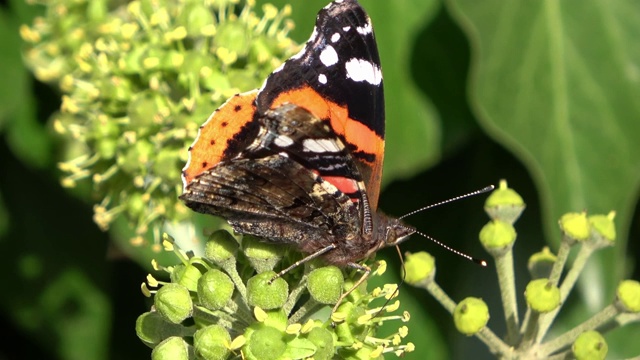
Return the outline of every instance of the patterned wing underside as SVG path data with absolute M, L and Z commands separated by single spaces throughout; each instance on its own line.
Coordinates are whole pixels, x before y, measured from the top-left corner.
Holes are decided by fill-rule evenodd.
M 353 218 L 358 216 L 356 208 L 347 196 L 343 194 L 332 185 L 289 158 L 277 155 L 273 155 L 258 159 L 236 159 L 221 163 L 197 177 L 187 188 L 181 198 L 186 201 L 187 205 L 197 211 L 221 216 L 227 219 L 237 231 L 267 238 L 278 242 L 296 243 L 302 239 L 318 239 L 328 243 L 345 232 L 357 233 L 359 225 L 353 222 Z
M 365 190 L 358 168 L 344 144 L 330 128 L 328 124 L 315 117 L 305 109 L 292 104 L 286 104 L 274 110 L 268 111 L 263 119 L 263 128 L 268 132 L 239 156 L 242 157 L 254 158 L 274 154 L 283 154 L 301 165 L 333 183 L 336 187 L 355 201 L 360 201 Z

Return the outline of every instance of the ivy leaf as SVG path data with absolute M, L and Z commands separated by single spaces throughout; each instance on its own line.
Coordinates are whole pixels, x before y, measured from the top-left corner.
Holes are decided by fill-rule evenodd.
M 471 100 L 482 126 L 492 137 L 519 157 L 535 180 L 541 199 L 546 232 L 554 244 L 558 242 L 557 221 L 564 212 L 587 210 L 592 214 L 616 211 L 619 237 L 615 252 L 604 252 L 589 270 L 602 276 L 590 277 L 590 288 L 606 289 L 592 305 L 600 306 L 609 300 L 616 280 L 623 274 L 623 255 L 640 177 L 637 155 L 640 151 L 640 143 L 636 138 L 640 134 L 639 75 L 640 54 L 635 44 L 640 32 L 640 9 L 634 1 L 618 1 L 590 0 L 578 2 L 520 2 L 452 0 L 450 8 L 472 41 L 475 54 L 471 83 Z

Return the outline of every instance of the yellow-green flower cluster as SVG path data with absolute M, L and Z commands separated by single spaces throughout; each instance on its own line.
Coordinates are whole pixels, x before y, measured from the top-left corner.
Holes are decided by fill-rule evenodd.
M 187 158 L 186 150 L 196 136 L 198 127 L 226 99 L 236 93 L 259 87 L 265 77 L 298 47 L 286 36 L 293 25 L 288 18 L 290 7 L 279 10 L 271 5 L 264 5 L 261 17 L 254 12 L 255 1 L 223 0 L 144 0 L 127 2 L 100 0 L 44 0 L 45 15 L 35 19 L 32 25 L 21 27 L 21 35 L 28 45 L 24 52 L 25 61 L 39 80 L 58 86 L 62 94 L 61 108 L 51 119 L 53 128 L 65 139 L 65 153 L 59 167 L 64 174 L 62 184 L 67 187 L 81 186 L 86 179 L 95 195 L 94 220 L 102 228 L 106 230 L 117 217 L 124 216 L 135 229 L 137 242 L 142 242 L 143 234 L 154 228 L 158 234 L 163 220 L 182 220 L 190 214 L 176 198 L 181 192 L 180 171 Z
M 409 321 L 409 313 L 393 314 L 399 307 L 397 285 L 387 285 L 367 293 L 366 286 L 359 286 L 342 300 L 340 295 L 353 287 L 363 274 L 356 272 L 345 277 L 342 271 L 334 266 L 319 267 L 306 263 L 284 274 L 276 275 L 277 269 L 286 268 L 298 259 L 282 245 L 270 245 L 250 236 L 237 239 L 222 229 L 211 235 L 205 247 L 205 256 L 199 257 L 183 253 L 168 236 L 164 243 L 167 250 L 174 251 L 181 260 L 181 264 L 164 268 L 156 264 L 155 268 L 169 273 L 170 282 L 160 282 L 150 275 L 141 288 L 148 297 L 154 294 L 154 308 L 138 318 L 136 328 L 139 338 L 152 349 L 152 359 L 225 359 L 242 354 L 242 358 L 266 360 L 287 359 L 377 359 L 390 352 L 400 356 L 413 350 L 413 344 L 402 344 L 409 330 L 403 323 Z M 382 338 L 376 337 L 376 332 L 381 323 L 398 320 L 401 324 L 396 333 Z M 372 275 L 381 274 L 385 268 L 384 262 L 380 262 Z M 341 300 L 335 313 L 331 313 L 331 306 Z

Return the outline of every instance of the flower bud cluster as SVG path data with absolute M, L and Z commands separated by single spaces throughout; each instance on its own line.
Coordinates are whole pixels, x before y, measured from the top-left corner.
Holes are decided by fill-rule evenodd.
M 388 352 L 400 355 L 413 350 L 413 344 L 401 344 L 407 333 L 407 327 L 401 324 L 397 333 L 383 338 L 376 338 L 376 331 L 383 321 L 408 322 L 409 314 L 395 315 L 399 307 L 396 284 L 366 292 L 364 285 L 356 288 L 339 304 L 335 313 L 331 313 L 331 307 L 340 300 L 343 293 L 352 288 L 363 274 L 357 272 L 347 277 L 336 266 L 314 267 L 315 263 L 305 263 L 284 274 L 278 274 L 277 270 L 287 267 L 296 261 L 284 246 L 271 244 L 247 235 L 239 240 L 226 231 L 220 230 L 211 235 L 206 244 L 204 257 L 199 257 L 183 253 L 168 235 L 164 240 L 165 249 L 174 251 L 181 261 L 179 265 L 165 268 L 155 265 L 156 269 L 168 272 L 170 281 L 162 283 L 150 275 L 142 287 L 143 293 L 154 298 L 153 309 L 139 317 L 136 326 L 138 336 L 144 343 L 153 348 L 152 359 L 225 359 L 240 355 L 247 359 L 364 359 L 379 358 Z M 386 267 L 381 261 L 372 274 L 381 274 Z
M 616 295 L 611 304 L 589 319 L 572 329 L 553 338 L 547 338 L 549 329 L 592 254 L 599 249 L 614 245 L 616 237 L 614 220 L 615 213 L 588 216 L 585 212 L 564 214 L 559 222 L 562 239 L 557 254 L 553 254 L 548 247 L 530 257 L 528 267 L 532 280 L 527 284 L 524 296 L 528 309 L 522 321 L 519 316 L 516 296 L 513 250 L 517 235 L 514 225 L 526 207 L 522 199 L 514 190 L 507 187 L 506 181 L 501 181 L 500 186 L 486 199 L 485 210 L 491 219 L 481 230 L 479 236 L 480 242 L 493 258 L 500 286 L 504 316 L 506 323 L 507 334 L 502 338 L 496 335 L 486 326 L 489 319 L 489 308 L 481 299 L 469 297 L 455 304 L 435 282 L 435 261 L 430 255 L 423 253 L 407 255 L 407 283 L 427 289 L 452 315 L 456 328 L 463 334 L 476 336 L 488 346 L 491 352 L 501 357 L 518 358 L 554 358 L 605 359 L 609 349 L 606 340 L 598 330 L 615 328 L 628 323 L 640 321 L 640 282 L 633 280 L 624 280 L 618 285 Z M 579 248 L 571 265 L 567 266 L 568 255 L 572 248 Z

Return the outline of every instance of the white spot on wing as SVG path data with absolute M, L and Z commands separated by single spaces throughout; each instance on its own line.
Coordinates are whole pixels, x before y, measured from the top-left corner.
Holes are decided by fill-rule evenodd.
M 359 34 L 363 35 L 367 35 L 372 33 L 372 27 L 369 19 L 367 19 L 367 23 L 362 27 L 357 27 L 356 30 Z
M 328 67 L 333 65 L 337 63 L 339 59 L 338 60 L 338 55 L 334 48 L 332 46 L 328 45 L 325 49 L 324 48 L 320 54 L 320 60 L 324 65 Z
M 284 148 L 289 146 L 293 144 L 293 140 L 290 137 L 282 135 L 278 135 L 274 140 L 274 144 L 280 147 L 282 147 Z
M 366 60 L 353 58 L 346 62 L 345 67 L 347 73 L 347 77 L 357 82 L 365 81 L 373 85 L 379 85 L 382 80 L 382 74 L 378 66 Z
M 338 32 L 334 33 L 331 37 L 331 42 L 334 43 L 338 41 L 339 41 L 339 40 L 341 36 Z
M 322 74 L 321 73 L 318 77 L 318 81 L 322 84 L 326 84 L 327 83 L 327 79 L 326 75 Z
M 330 139 L 305 139 L 303 142 L 303 147 L 304 151 L 319 153 L 332 152 L 340 152 L 341 150 L 335 141 Z
M 351 26 L 346 26 L 341 29 L 345 32 L 348 32 L 351 28 Z

